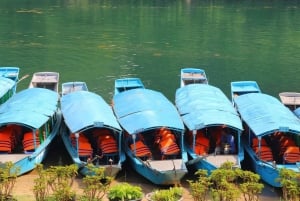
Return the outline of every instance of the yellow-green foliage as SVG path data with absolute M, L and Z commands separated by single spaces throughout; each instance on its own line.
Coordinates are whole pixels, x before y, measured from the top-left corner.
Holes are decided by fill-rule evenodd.
M 279 180 L 282 186 L 283 199 L 285 200 L 292 201 L 299 201 L 300 199 L 300 175 L 299 171 L 298 173 L 292 170 L 283 168 L 284 169 L 280 169 L 279 174 Z
M 154 191 L 151 197 L 151 200 L 154 201 L 177 201 L 181 198 L 183 193 L 183 189 L 179 187 L 172 187 L 168 189 L 163 189 Z
M 14 164 L 11 162 L 6 162 L 2 168 L 0 168 L 0 200 L 4 200 L 8 198 L 8 197 L 12 197 L 11 195 L 12 190 L 16 182 L 17 177 L 19 169 L 14 167 Z M 12 198 L 10 199 L 13 200 Z

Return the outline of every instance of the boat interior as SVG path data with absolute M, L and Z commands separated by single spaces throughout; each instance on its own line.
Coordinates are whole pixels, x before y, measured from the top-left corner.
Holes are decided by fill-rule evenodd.
M 203 73 L 193 73 L 189 72 L 187 73 L 183 73 L 182 76 L 182 81 L 183 81 L 185 85 L 198 83 L 203 84 L 207 84 L 207 79 L 205 74 Z
M 208 127 L 197 131 L 195 138 L 195 144 L 194 141 L 194 137 L 192 132 L 187 132 L 185 136 L 186 141 L 190 147 L 190 148 L 194 148 L 194 152 L 198 155 L 204 156 L 213 154 L 214 155 L 236 155 L 238 152 L 238 135 L 237 131 L 234 130 L 229 128 L 224 128 L 221 126 L 211 126 L 213 127 Z M 223 142 L 222 139 L 223 133 L 227 133 L 224 135 L 230 134 L 232 137 L 233 142 L 231 144 L 226 142 Z
M 181 150 L 179 142 L 180 136 L 178 132 L 170 130 L 166 128 L 162 128 L 158 129 L 149 130 L 135 135 L 125 135 L 126 141 L 133 154 L 134 154 L 142 160 L 144 161 L 149 160 L 156 161 L 154 160 L 181 159 Z M 135 140 L 132 139 L 135 138 Z
M 35 151 L 36 148 L 39 147 L 40 143 L 43 142 L 47 135 L 43 128 L 40 130 L 36 130 L 35 134 L 34 135 L 32 130 L 26 127 L 20 126 L 15 124 L 11 124 L 0 128 L 0 153 L 3 154 L 20 154 L 22 153 L 29 154 Z
M 56 91 L 57 89 L 57 83 L 50 83 L 52 82 L 46 83 L 40 83 L 36 82 L 38 83 L 33 82 L 32 85 L 34 88 L 41 88 L 50 89 L 48 90 Z
M 254 152 L 261 160 L 278 164 L 292 164 L 298 162 L 300 162 L 300 137 L 290 133 L 289 133 L 276 132 L 272 134 L 261 138 L 260 145 L 260 149 L 259 146 L 259 140 L 252 134 L 250 134 L 250 144 Z
M 93 128 L 80 133 L 79 132 L 78 140 L 79 156 L 82 161 L 88 162 L 92 162 L 98 165 L 107 165 L 118 164 L 119 160 L 119 148 L 118 144 L 119 140 L 119 134 L 109 129 L 103 128 Z M 76 135 L 71 133 L 70 137 L 71 143 L 74 149 L 76 149 L 77 145 Z

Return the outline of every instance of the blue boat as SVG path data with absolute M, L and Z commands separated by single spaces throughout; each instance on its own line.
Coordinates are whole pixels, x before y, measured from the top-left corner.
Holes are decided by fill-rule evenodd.
M 10 98 L 10 97 L 16 93 L 16 90 L 17 84 L 19 80 L 19 68 L 17 67 L 0 67 L 0 105 Z
M 98 167 L 105 168 L 105 174 L 108 176 L 114 176 L 121 170 L 122 164 L 126 158 L 121 148 L 122 132 L 121 128 L 118 123 L 116 118 L 113 113 L 111 106 L 106 103 L 100 95 L 87 91 L 80 91 L 80 90 L 61 96 L 61 108 L 64 121 L 61 134 L 64 144 L 74 163 L 78 165 L 79 171 L 82 175 L 86 175 L 90 174 L 86 164 L 92 163 Z
M 233 81 L 235 82 L 231 82 L 231 95 L 233 105 L 234 103 L 234 98 L 237 96 L 249 93 L 261 93 L 261 90 L 259 86 L 256 81 Z
M 208 84 L 208 79 L 206 75 L 205 70 L 197 68 L 182 68 L 181 71 L 181 76 L 180 74 L 181 80 L 181 84 L 180 82 L 181 87 L 185 86 L 189 84 L 197 84 L 195 83 L 202 84 Z
M 62 83 L 61 95 L 65 95 L 72 92 L 79 91 L 88 91 L 88 88 L 86 82 L 79 81 L 75 81 L 73 82 L 68 82 Z
M 139 78 L 124 78 L 115 81 L 115 94 L 113 98 L 113 109 L 120 124 L 126 133 L 124 135 L 124 149 L 131 165 L 135 171 L 153 183 L 159 185 L 172 185 L 180 183 L 180 181 L 187 172 L 185 164 L 187 161 L 187 154 L 184 148 L 183 140 L 184 136 L 184 125 L 174 105 L 161 93 L 150 89 L 146 89 Z M 127 83 L 132 83 L 132 88 L 128 89 Z M 121 83 L 125 84 L 123 88 Z M 127 89 L 123 91 L 119 89 Z
M 300 120 L 285 106 L 276 98 L 260 92 L 258 93 L 249 93 L 245 92 L 238 96 L 233 97 L 234 103 L 245 125 L 245 131 L 242 138 L 244 146 L 245 152 L 249 158 L 250 163 L 254 172 L 260 175 L 261 179 L 273 187 L 281 187 L 281 183 L 277 180 L 279 177 L 279 170 L 283 168 L 291 169 L 296 172 L 300 172 L 300 154 L 299 150 L 300 142 Z
M 4 77 L 0 77 L 0 105 L 7 101 L 7 100 L 15 94 L 15 87 L 16 83 L 12 80 Z
M 34 169 L 37 164 L 41 163 L 46 156 L 50 144 L 59 131 L 61 120 L 61 115 L 58 106 L 59 95 L 55 92 L 45 89 L 33 88 L 31 89 L 26 89 L 17 93 L 4 103 L 0 107 L 0 163 L 2 166 L 7 162 L 11 162 L 15 165 L 13 170 L 17 175 L 21 175 Z
M 240 139 L 243 128 L 239 116 L 230 101 L 220 89 L 211 85 L 205 84 L 190 84 L 176 89 L 176 95 L 175 100 L 176 106 L 187 129 L 185 140 L 185 145 L 189 158 L 187 165 L 190 170 L 195 171 L 199 169 L 206 169 L 209 174 L 214 170 L 218 168 L 225 162 L 232 162 L 235 167 L 240 167 L 244 157 L 244 151 Z M 227 142 L 225 136 L 230 136 L 230 142 Z M 226 140 L 221 141 L 222 137 Z
M 122 92 L 125 91 L 138 88 L 145 88 L 142 82 L 139 78 L 127 78 L 123 79 L 119 79 L 115 80 L 115 92 L 113 93 L 117 94 Z
M 19 80 L 19 67 L 0 67 L 0 77 L 3 77 L 8 78 L 12 80 L 17 83 Z

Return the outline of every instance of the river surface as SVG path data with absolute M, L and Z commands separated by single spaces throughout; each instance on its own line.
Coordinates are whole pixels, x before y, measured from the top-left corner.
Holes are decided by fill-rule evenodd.
M 146 87 L 163 92 L 170 100 L 174 101 L 175 91 L 179 86 L 179 72 L 182 67 L 196 67 L 205 69 L 209 78 L 209 83 L 220 88 L 229 96 L 230 92 L 230 82 L 241 80 L 256 80 L 264 92 L 278 97 L 278 93 L 282 91 L 300 91 L 299 83 L 300 65 L 300 2 L 295 0 L 253 1 L 235 1 L 225 0 L 221 1 L 195 0 L 56 0 L 0 0 L 0 66 L 20 66 L 22 75 L 28 74 L 32 75 L 35 71 L 58 71 L 60 75 L 60 81 L 86 81 L 90 90 L 99 94 L 107 101 L 111 100 L 115 79 L 123 77 L 137 77 L 141 78 Z M 28 87 L 30 77 L 19 84 L 19 90 Z
M 278 93 L 284 91 L 300 91 L 299 83 L 300 65 L 300 2 L 296 0 L 251 1 L 211 0 L 72 0 L 0 0 L 0 66 L 17 66 L 21 68 L 21 76 L 39 71 L 56 71 L 60 73 L 60 82 L 73 81 L 86 81 L 90 91 L 96 92 L 104 98 L 107 102 L 111 101 L 114 84 L 114 80 L 123 77 L 140 77 L 147 88 L 162 91 L 172 102 L 175 98 L 175 92 L 179 85 L 179 72 L 182 67 L 195 67 L 205 69 L 211 84 L 220 88 L 230 98 L 230 81 L 249 80 L 257 81 L 263 92 L 278 97 Z M 30 77 L 18 83 L 18 91 L 28 87 Z

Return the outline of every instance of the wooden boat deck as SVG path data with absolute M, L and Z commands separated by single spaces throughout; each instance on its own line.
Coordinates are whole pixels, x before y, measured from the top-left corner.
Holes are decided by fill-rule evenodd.
M 238 164 L 238 156 L 236 155 L 210 155 L 206 157 L 203 159 L 214 165 L 218 168 L 224 163 L 227 162 L 231 162 L 236 165 Z
M 12 162 L 14 163 L 28 156 L 27 154 L 0 154 L 0 164 L 3 164 L 7 162 Z
M 183 79 L 196 79 L 194 78 L 199 79 L 206 79 L 205 75 L 201 73 L 183 73 L 182 76 Z
M 29 88 L 37 87 L 38 88 L 45 88 L 58 92 L 59 74 L 60 73 L 52 72 L 37 72 L 39 73 L 34 73 L 34 74 L 30 83 Z
M 182 167 L 185 167 L 182 160 L 180 159 L 176 159 L 172 160 L 161 160 L 145 161 L 146 164 L 150 167 L 159 171 L 164 171 L 175 170 L 173 169 L 178 170 L 182 169 Z
M 279 94 L 279 96 L 281 100 L 281 102 L 285 105 L 290 105 L 295 106 L 300 105 L 300 93 L 294 92 L 283 92 Z

